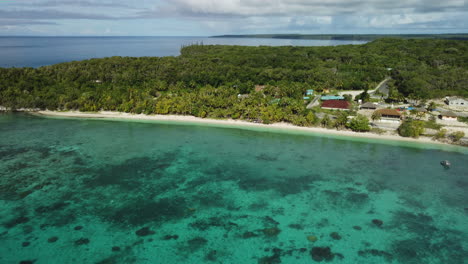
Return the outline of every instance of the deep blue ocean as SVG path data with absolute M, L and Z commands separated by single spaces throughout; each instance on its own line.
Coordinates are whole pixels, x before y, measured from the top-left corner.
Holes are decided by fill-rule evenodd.
M 0 37 L 0 67 L 37 67 L 65 62 L 97 58 L 117 56 L 127 56 L 132 57 L 155 56 L 159 57 L 166 56 L 176 56 L 180 54 L 180 50 L 182 46 L 198 43 L 219 45 L 268 46 L 329 46 L 351 44 L 363 44 L 363 41 L 307 40 L 231 38 L 188 37 Z

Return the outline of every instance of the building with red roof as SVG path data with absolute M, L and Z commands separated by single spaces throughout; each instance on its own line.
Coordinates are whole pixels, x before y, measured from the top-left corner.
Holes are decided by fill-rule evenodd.
M 329 101 L 324 101 L 322 105 L 322 109 L 341 110 L 349 110 L 351 105 L 348 101 L 344 100 L 327 100 Z

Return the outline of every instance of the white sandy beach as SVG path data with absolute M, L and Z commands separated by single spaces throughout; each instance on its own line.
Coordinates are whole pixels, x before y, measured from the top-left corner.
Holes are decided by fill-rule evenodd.
M 135 114 L 106 111 L 92 113 L 73 111 L 62 112 L 54 111 L 37 111 L 31 113 L 33 114 L 54 117 L 85 118 L 96 119 L 112 119 L 135 120 L 160 121 L 164 121 L 186 123 L 195 123 L 225 126 L 252 127 L 257 127 L 308 132 L 316 134 L 340 136 L 387 140 L 426 143 L 442 145 L 448 145 L 445 143 L 435 141 L 428 137 L 412 138 L 405 138 L 398 135 L 384 134 L 382 135 L 370 133 L 355 132 L 347 130 L 339 130 L 316 127 L 301 127 L 286 123 L 277 123 L 268 125 L 249 122 L 245 121 L 228 119 L 224 120 L 197 118 L 193 116 L 169 115 L 153 115 Z

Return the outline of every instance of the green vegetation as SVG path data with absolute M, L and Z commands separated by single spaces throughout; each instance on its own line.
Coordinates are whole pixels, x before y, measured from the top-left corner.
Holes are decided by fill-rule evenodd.
M 322 118 L 321 123 L 321 125 L 324 127 L 328 128 L 331 127 L 332 123 L 332 122 L 329 116 L 327 115 L 326 115 Z
M 430 129 L 439 130 L 442 128 L 442 125 L 438 124 L 437 123 L 435 120 L 430 120 L 428 121 L 423 121 L 424 123 L 424 128 Z
M 400 136 L 405 137 L 410 137 L 417 138 L 424 133 L 424 122 L 422 121 L 410 119 L 406 119 L 400 126 L 398 129 Z
M 254 34 L 250 35 L 229 35 L 213 36 L 216 38 L 263 38 L 286 39 L 296 39 L 319 40 L 342 40 L 365 41 L 372 41 L 377 39 L 386 38 L 411 39 L 440 39 L 463 40 L 468 40 L 468 34 L 389 34 L 385 35 L 379 34 L 316 34 L 312 35 L 302 34 Z
M 355 100 L 358 101 L 358 100 L 362 100 L 363 103 L 371 101 L 370 100 L 370 96 L 367 91 L 366 89 L 365 91 L 360 94 L 356 96 Z
M 333 125 L 334 125 L 334 127 L 338 129 L 342 129 L 342 128 L 346 127 L 346 126 L 348 122 L 348 112 L 344 111 L 340 112 L 339 111 L 338 115 L 337 115 Z
M 447 130 L 445 129 L 441 129 L 434 135 L 433 139 L 438 140 L 445 139 L 447 135 Z
M 350 121 L 347 125 L 347 127 L 354 131 L 361 132 L 366 132 L 370 131 L 370 127 L 368 118 L 362 115 L 358 115 Z
M 304 126 L 318 125 L 343 127 L 347 124 L 340 118 L 335 122 L 317 119 L 314 110 L 306 109 L 303 98 L 306 90 L 311 89 L 318 93 L 324 90 L 364 90 L 375 86 L 390 74 L 394 80 L 390 90 L 395 100 L 400 100 L 402 96 L 417 98 L 429 98 L 453 95 L 468 96 L 468 42 L 449 40 L 419 40 L 381 39 L 364 45 L 352 45 L 332 47 L 267 47 L 213 46 L 195 45 L 182 48 L 181 56 L 157 58 L 147 57 L 138 58 L 116 57 L 65 63 L 37 68 L 0 68 L 0 105 L 11 108 L 35 108 L 57 110 L 97 111 L 101 110 L 151 114 L 181 114 L 201 117 L 242 119 L 270 123 L 282 121 Z
M 427 109 L 427 110 L 431 111 L 435 111 L 433 110 L 437 109 L 437 104 L 434 102 L 432 101 L 428 104 Z
M 371 117 L 371 118 L 373 121 L 377 121 L 381 120 L 382 116 L 380 112 L 374 111 Z
M 451 133 L 449 137 L 451 138 L 453 142 L 459 142 L 465 135 L 465 133 L 461 131 L 457 131 L 452 133 Z
M 382 129 L 378 128 L 371 128 L 370 132 L 375 134 L 382 135 L 386 133 L 386 131 Z
M 468 117 L 459 117 L 457 118 L 459 122 L 463 122 L 468 124 Z

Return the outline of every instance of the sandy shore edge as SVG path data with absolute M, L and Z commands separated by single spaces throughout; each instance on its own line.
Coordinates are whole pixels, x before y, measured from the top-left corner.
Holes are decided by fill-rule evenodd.
M 249 122 L 245 121 L 228 119 L 224 120 L 210 119 L 200 118 L 192 116 L 172 115 L 155 115 L 133 114 L 117 112 L 103 111 L 95 113 L 90 113 L 74 111 L 61 112 L 55 111 L 36 111 L 29 114 L 53 117 L 84 118 L 95 119 L 117 119 L 136 120 L 159 121 L 164 121 L 186 123 L 195 123 L 215 125 L 225 126 L 246 127 L 269 128 L 294 131 L 309 132 L 314 134 L 327 135 L 350 137 L 396 141 L 411 142 L 429 144 L 455 146 L 447 143 L 434 141 L 430 138 L 426 137 L 414 138 L 406 138 L 396 135 L 389 135 L 387 134 L 381 135 L 370 133 L 355 132 L 343 130 L 338 130 L 315 127 L 301 127 L 286 123 L 277 123 L 268 125 Z

